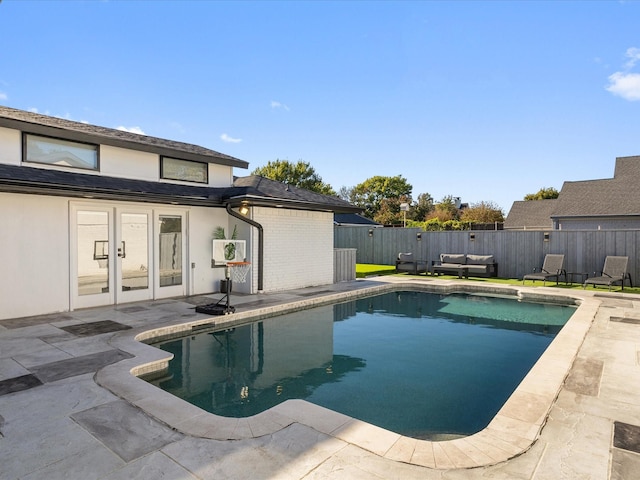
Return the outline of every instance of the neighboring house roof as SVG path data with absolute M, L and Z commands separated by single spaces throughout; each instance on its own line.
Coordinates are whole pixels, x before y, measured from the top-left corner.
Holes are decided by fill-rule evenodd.
M 614 178 L 580 181 L 568 181 L 564 183 L 557 199 L 551 200 L 525 201 L 515 201 L 505 221 L 504 229 L 545 228 L 552 228 L 554 220 L 573 218 L 604 217 L 640 217 L 640 156 L 616 157 Z
M 338 225 L 361 226 L 378 227 L 382 227 L 382 225 L 376 222 L 357 213 L 335 213 L 334 216 L 334 224 Z
M 504 225 L 504 229 L 551 229 L 553 226 L 551 216 L 557 204 L 557 199 L 546 199 L 544 200 L 520 201 L 514 202 L 505 220 Z
M 128 132 L 116 129 L 97 126 L 39 114 L 11 108 L 0 105 L 0 127 L 10 128 L 25 131 L 29 133 L 49 136 L 69 140 L 107 145 L 177 157 L 181 159 L 213 163 L 241 168 L 248 168 L 248 162 L 196 145 Z
M 616 159 L 614 178 L 608 179 L 564 182 L 558 199 L 558 204 L 552 215 L 553 218 L 608 216 L 619 216 L 640 215 L 640 156 L 633 156 L 629 157 L 620 157 Z

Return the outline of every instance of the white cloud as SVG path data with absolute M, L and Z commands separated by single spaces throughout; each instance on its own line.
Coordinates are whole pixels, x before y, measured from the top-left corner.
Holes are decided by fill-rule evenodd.
M 605 88 L 609 92 L 626 100 L 633 101 L 640 101 L 640 74 L 630 72 L 640 60 L 640 48 L 632 47 L 627 50 L 625 55 L 629 59 L 624 66 L 624 71 L 619 71 L 612 74 L 608 77 L 609 83 Z
M 226 142 L 227 143 L 238 143 L 242 142 L 242 139 L 238 138 L 233 138 L 228 135 L 229 134 L 223 133 L 220 137 L 222 141 Z
M 138 126 L 130 127 L 119 126 L 115 129 L 122 131 L 143 135 L 146 135 L 144 131 L 139 127 Z
M 277 101 L 273 101 L 273 99 L 270 104 L 270 105 L 272 109 L 276 109 L 281 108 L 287 111 L 289 111 L 290 110 L 288 106 Z
M 635 65 L 640 59 L 640 48 L 632 47 L 628 49 L 627 50 L 626 55 L 629 59 L 625 65 L 626 68 L 629 69 L 633 68 Z

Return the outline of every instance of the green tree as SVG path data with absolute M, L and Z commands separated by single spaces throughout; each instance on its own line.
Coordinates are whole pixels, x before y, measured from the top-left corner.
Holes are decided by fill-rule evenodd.
M 489 201 L 482 201 L 477 203 L 472 204 L 467 208 L 463 210 L 460 216 L 460 220 L 464 222 L 475 223 L 485 223 L 504 222 L 504 213 L 497 205 Z
M 364 210 L 363 214 L 368 218 L 374 219 L 378 213 L 384 199 L 399 199 L 403 196 L 410 204 L 412 187 L 401 175 L 392 177 L 386 176 L 374 176 L 355 186 L 351 191 L 350 202 Z
M 432 212 L 428 216 L 428 220 L 436 218 L 442 222 L 446 222 L 452 220 L 458 220 L 460 214 L 453 196 L 449 195 L 444 197 L 441 201 L 435 204 Z
M 429 214 L 433 211 L 434 207 L 434 203 L 433 199 L 431 195 L 427 193 L 422 193 L 418 195 L 417 200 L 412 206 L 410 212 L 411 219 L 417 221 L 421 222 L 426 220 Z
M 555 188 L 551 187 L 542 187 L 537 193 L 533 194 L 529 194 L 525 195 L 524 200 L 527 201 L 535 200 L 552 199 L 558 198 L 559 192 Z
M 320 176 L 308 162 L 299 161 L 295 163 L 284 160 L 278 160 L 268 162 L 265 166 L 256 168 L 251 175 L 257 175 L 311 191 L 322 194 L 336 196 L 336 193 L 330 185 L 323 182 Z
M 398 198 L 385 198 L 381 200 L 379 210 L 372 220 L 384 225 L 403 225 L 406 213 L 401 210 L 401 204 L 406 203 L 410 205 L 410 201 L 405 195 Z M 407 219 L 410 219 L 409 213 L 411 212 L 407 211 Z

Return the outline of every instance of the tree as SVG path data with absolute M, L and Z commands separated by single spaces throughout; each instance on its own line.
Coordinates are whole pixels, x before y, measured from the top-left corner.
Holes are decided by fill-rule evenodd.
M 427 220 L 431 219 L 436 218 L 442 222 L 445 222 L 451 220 L 459 220 L 459 210 L 456 204 L 453 196 L 449 195 L 444 197 L 439 203 L 435 204 L 434 208 L 428 216 Z
M 551 199 L 555 199 L 559 197 L 559 192 L 555 188 L 551 187 L 542 187 L 537 193 L 533 194 L 529 194 L 525 195 L 524 200 L 527 201 L 536 200 Z
M 404 223 L 405 213 L 401 209 L 401 204 L 404 203 L 410 204 L 410 200 L 405 196 L 397 198 L 385 198 L 381 200 L 379 210 L 372 220 L 384 225 L 398 225 Z
M 256 168 L 251 175 L 256 175 L 322 194 L 335 196 L 336 194 L 330 185 L 323 182 L 321 177 L 315 171 L 308 162 L 304 162 L 300 160 L 294 164 L 286 160 L 278 160 L 268 162 L 265 166 Z
M 497 205 L 489 201 L 482 201 L 477 203 L 472 204 L 467 208 L 463 210 L 460 216 L 460 220 L 464 222 L 475 223 L 485 223 L 504 222 L 504 213 Z
M 374 176 L 353 187 L 349 201 L 364 210 L 364 215 L 368 218 L 374 219 L 380 209 L 384 199 L 399 199 L 404 196 L 410 204 L 412 187 L 401 175 L 392 177 L 384 176 Z
M 433 199 L 431 195 L 427 193 L 420 193 L 417 198 L 417 202 L 412 205 L 410 212 L 411 219 L 417 221 L 421 222 L 426 220 L 429 214 L 433 211 L 434 207 L 434 203 Z

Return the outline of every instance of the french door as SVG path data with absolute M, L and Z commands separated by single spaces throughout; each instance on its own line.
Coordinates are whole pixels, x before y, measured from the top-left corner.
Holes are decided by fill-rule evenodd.
M 185 214 L 181 212 L 166 214 L 156 212 L 152 209 L 85 205 L 78 204 L 71 207 L 71 308 L 79 308 L 122 303 L 174 296 L 184 295 L 186 290 L 185 280 L 184 235 Z

